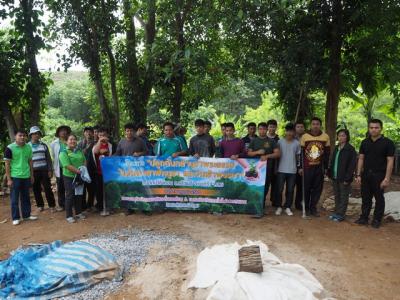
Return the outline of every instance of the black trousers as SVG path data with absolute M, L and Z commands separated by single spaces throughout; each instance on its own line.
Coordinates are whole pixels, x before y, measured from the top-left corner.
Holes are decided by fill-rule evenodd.
M 60 177 L 56 177 L 57 190 L 58 202 L 59 207 L 60 207 L 64 208 L 65 204 L 65 189 L 64 185 L 62 169 L 60 167 Z
M 362 175 L 361 187 L 362 203 L 362 212 L 361 217 L 368 220 L 372 207 L 372 199 L 374 196 L 375 200 L 374 220 L 381 222 L 384 214 L 385 207 L 384 190 L 379 187 L 381 183 L 385 177 L 385 173 L 376 173 L 368 172 Z
M 63 178 L 65 189 L 66 198 L 65 199 L 65 204 L 66 218 L 73 217 L 73 207 L 75 210 L 75 215 L 81 214 L 82 210 L 82 196 L 80 195 L 75 195 L 75 190 L 72 183 L 74 178 L 72 177 L 63 176 Z
M 265 204 L 266 200 L 265 202 L 270 186 L 271 180 L 271 173 L 269 172 L 271 172 L 267 167 L 266 174 L 264 189 L 263 206 L 263 211 L 265 208 Z
M 42 208 L 44 207 L 44 203 L 42 195 L 42 185 L 44 190 L 46 197 L 47 203 L 50 208 L 54 208 L 55 206 L 55 200 L 53 192 L 52 192 L 50 179 L 48 175 L 48 171 L 46 170 L 35 170 L 33 173 L 34 177 L 33 190 L 37 207 L 41 207 Z
M 317 212 L 317 205 L 321 195 L 323 188 L 324 179 L 324 175 L 322 166 L 313 166 L 308 168 L 304 169 L 304 183 L 305 207 L 307 212 Z
M 271 171 L 270 175 L 270 186 L 271 190 L 270 197 L 271 203 L 273 207 L 278 207 L 280 206 L 279 201 L 279 187 L 277 175 L 274 171 Z
M 303 191 L 302 182 L 302 176 L 300 176 L 297 172 L 296 177 L 296 189 L 295 204 L 295 208 L 299 210 L 302 210 L 302 202 L 303 194 L 302 196 Z
M 349 184 L 345 185 L 344 182 L 340 182 L 336 180 L 332 181 L 335 198 L 335 214 L 345 218 L 348 205 L 349 197 L 351 190 L 351 184 Z
M 99 174 L 96 174 L 95 180 L 96 184 L 96 208 L 99 210 L 103 210 L 103 198 L 104 200 L 103 193 L 103 176 Z
M 90 208 L 92 208 L 94 205 L 95 191 L 95 181 L 94 183 L 95 178 L 91 176 L 91 177 L 93 181 L 90 183 L 85 183 L 84 192 L 84 194 L 82 200 L 82 209 L 84 210 Z

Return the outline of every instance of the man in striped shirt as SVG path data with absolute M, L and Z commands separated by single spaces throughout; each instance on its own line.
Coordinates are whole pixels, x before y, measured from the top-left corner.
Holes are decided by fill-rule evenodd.
M 30 142 L 28 143 L 32 149 L 33 177 L 34 177 L 33 190 L 37 206 L 39 211 L 44 211 L 44 203 L 42 195 L 42 186 L 43 186 L 45 193 L 48 205 L 52 213 L 55 211 L 55 199 L 51 187 L 50 179 L 53 175 L 53 170 L 51 157 L 49 151 L 48 146 L 40 140 L 42 134 L 38 126 L 34 126 L 30 128 L 29 134 Z

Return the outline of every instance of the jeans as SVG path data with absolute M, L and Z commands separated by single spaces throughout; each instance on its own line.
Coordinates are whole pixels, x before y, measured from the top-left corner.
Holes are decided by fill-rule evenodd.
M 12 220 L 20 220 L 19 201 L 21 202 L 22 218 L 29 218 L 31 214 L 31 205 L 30 200 L 29 189 L 31 185 L 31 181 L 30 178 L 25 179 L 17 178 L 12 178 L 13 183 L 11 189 L 11 206 Z
M 278 188 L 277 199 L 276 201 L 277 207 L 282 207 L 282 195 L 285 184 L 286 182 L 286 194 L 284 208 L 291 208 L 293 201 L 294 189 L 296 181 L 296 174 L 284 173 L 278 173 L 277 176 L 277 182 Z
M 75 210 L 75 215 L 81 214 L 82 210 L 82 195 L 75 195 L 75 190 L 72 183 L 74 178 L 65 176 L 63 178 L 65 189 L 66 195 L 65 202 L 66 218 L 73 217 L 73 207 Z
M 44 207 L 44 203 L 42 195 L 42 186 L 43 186 L 45 193 L 48 205 L 51 209 L 55 207 L 55 201 L 53 192 L 52 192 L 50 179 L 48 176 L 48 171 L 46 170 L 35 170 L 33 174 L 34 175 L 34 179 L 33 190 L 37 206 L 42 208 Z
M 339 216 L 344 218 L 346 214 L 349 198 L 349 197 L 351 190 L 351 184 L 346 185 L 342 182 L 336 181 L 338 180 L 333 180 L 333 187 L 335 198 L 335 214 Z
M 374 220 L 381 222 L 384 214 L 385 207 L 384 190 L 379 186 L 385 177 L 385 174 L 373 173 L 369 172 L 362 175 L 361 187 L 362 203 L 362 211 L 361 218 L 368 220 L 371 211 L 372 205 L 372 199 L 374 196 L 375 200 Z

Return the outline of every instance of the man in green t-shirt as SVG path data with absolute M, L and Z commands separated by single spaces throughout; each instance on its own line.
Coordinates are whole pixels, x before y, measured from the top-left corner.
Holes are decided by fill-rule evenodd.
M 159 139 L 155 147 L 154 146 L 154 151 L 156 156 L 165 156 L 163 157 L 171 156 L 174 158 L 186 155 L 187 151 L 186 152 L 185 147 L 180 139 L 175 136 L 174 131 L 174 125 L 170 122 L 166 122 L 163 126 L 164 136 Z
M 31 215 L 31 207 L 29 189 L 33 181 L 32 153 L 32 149 L 26 142 L 26 133 L 22 130 L 17 130 L 15 137 L 15 142 L 7 146 L 4 157 L 6 168 L 6 173 L 8 186 L 11 188 L 11 208 L 13 225 L 17 225 L 21 223 L 19 208 L 19 202 L 21 200 L 22 218 L 26 220 L 35 220 L 38 218 Z
M 263 207 L 265 203 L 265 197 L 267 196 L 269 188 L 271 175 L 270 175 L 273 171 L 271 160 L 280 158 L 280 151 L 275 140 L 267 136 L 267 131 L 268 125 L 264 122 L 258 123 L 258 136 L 251 140 L 248 150 L 248 156 L 250 157 L 259 158 L 263 161 L 267 160 L 267 174 L 265 183 Z M 256 215 L 257 218 L 262 218 L 263 214 L 261 215 Z

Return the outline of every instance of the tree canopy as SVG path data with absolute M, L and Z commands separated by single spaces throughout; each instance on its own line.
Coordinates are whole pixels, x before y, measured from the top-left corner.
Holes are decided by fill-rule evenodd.
M 11 138 L 16 128 L 39 124 L 49 117 L 44 112 L 60 113 L 68 120 L 83 123 L 92 122 L 104 124 L 117 136 L 124 121 L 149 122 L 153 127 L 166 120 L 187 124 L 197 111 L 213 115 L 245 121 L 245 115 L 266 105 L 272 109 L 280 109 L 282 121 L 306 120 L 318 113 L 324 115 L 327 131 L 332 137 L 340 120 L 340 101 L 350 101 L 364 108 L 366 119 L 373 115 L 373 103 L 382 95 L 386 96 L 385 109 L 387 115 L 394 115 L 400 103 L 399 89 L 400 75 L 400 2 L 393 0 L 322 0 L 263 1 L 259 0 L 223 1 L 205 0 L 22 0 L 16 1 L 0 0 L 0 17 L 11 24 L 0 29 L 0 59 L 1 115 Z M 61 69 L 68 70 L 75 62 L 80 62 L 87 68 L 90 83 L 83 87 L 78 81 L 58 91 L 48 89 L 52 83 L 48 71 L 39 70 L 36 59 L 40 51 L 49 50 L 64 41 L 68 41 L 67 53 L 56 53 Z M 61 93 L 68 93 L 68 105 L 60 100 L 67 97 Z M 266 97 L 274 104 L 263 103 Z

